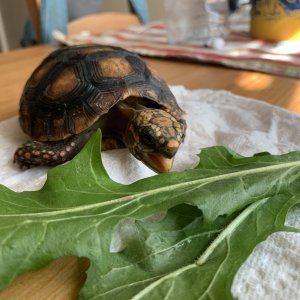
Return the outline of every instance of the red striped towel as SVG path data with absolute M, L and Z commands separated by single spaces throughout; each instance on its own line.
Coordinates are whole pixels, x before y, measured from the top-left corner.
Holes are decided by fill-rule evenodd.
M 228 67 L 258 71 L 273 74 L 300 78 L 300 41 L 289 41 L 274 43 L 252 38 L 245 32 L 232 32 L 229 36 L 225 38 L 223 47 L 214 48 L 199 41 L 192 41 L 174 45 L 168 43 L 166 29 L 163 23 L 156 23 L 132 27 L 125 30 L 98 35 L 93 35 L 88 33 L 84 33 L 73 36 L 63 36 L 62 34 L 54 33 L 55 38 L 62 43 L 67 45 L 84 44 L 108 44 L 122 47 L 142 55 L 147 56 L 186 59 L 202 62 L 220 64 Z

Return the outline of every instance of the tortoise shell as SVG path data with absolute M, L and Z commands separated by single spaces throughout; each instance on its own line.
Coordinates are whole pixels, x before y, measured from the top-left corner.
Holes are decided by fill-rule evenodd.
M 36 69 L 26 83 L 20 102 L 20 123 L 23 131 L 37 141 L 58 141 L 80 133 L 94 124 L 102 115 L 106 113 L 117 103 L 129 97 L 145 98 L 153 101 L 179 118 L 183 113 L 166 83 L 155 74 L 138 55 L 117 47 L 95 45 L 97 46 L 78 46 L 61 48 L 51 53 Z

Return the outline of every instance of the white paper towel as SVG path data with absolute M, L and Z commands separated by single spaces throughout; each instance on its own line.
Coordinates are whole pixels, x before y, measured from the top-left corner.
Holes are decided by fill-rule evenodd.
M 186 139 L 176 156 L 173 170 L 182 170 L 194 167 L 198 162 L 197 155 L 202 148 L 215 145 L 227 145 L 240 154 L 250 156 L 258 152 L 267 151 L 273 154 L 279 154 L 300 149 L 300 116 L 284 109 L 267 104 L 263 102 L 234 95 L 226 91 L 198 90 L 191 91 L 179 86 L 170 87 L 177 98 L 179 104 L 186 113 L 188 127 Z M 234 296 L 240 299 L 300 299 L 300 234 L 290 233 L 275 233 L 264 242 L 257 246 L 254 251 L 237 274 L 232 289 Z M 46 178 L 47 167 L 41 167 L 22 171 L 12 163 L 12 157 L 17 145 L 27 140 L 19 127 L 17 117 L 0 123 L 0 183 L 5 185 L 17 191 L 39 189 L 43 184 Z M 122 183 L 129 183 L 141 178 L 154 175 L 154 173 L 137 160 L 132 157 L 127 149 L 108 151 L 103 154 L 103 163 L 112 179 Z M 289 215 L 287 221 L 289 225 L 300 227 L 300 210 L 298 206 Z

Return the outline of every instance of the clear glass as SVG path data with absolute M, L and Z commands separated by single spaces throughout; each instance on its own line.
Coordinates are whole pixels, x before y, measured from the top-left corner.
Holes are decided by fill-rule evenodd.
M 170 43 L 178 43 L 186 41 L 208 41 L 217 38 L 225 37 L 229 32 L 229 11 L 228 0 L 164 0 L 164 1 L 168 39 Z

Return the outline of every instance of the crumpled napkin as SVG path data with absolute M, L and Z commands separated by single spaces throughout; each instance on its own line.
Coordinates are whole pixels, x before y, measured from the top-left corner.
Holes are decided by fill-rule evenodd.
M 185 142 L 176 155 L 173 170 L 182 170 L 194 167 L 198 162 L 198 154 L 203 147 L 225 144 L 242 155 L 250 156 L 258 152 L 267 151 L 273 154 L 280 154 L 300 149 L 300 116 L 284 109 L 259 101 L 238 96 L 225 91 L 207 90 L 188 90 L 181 86 L 170 87 L 177 98 L 179 104 L 186 113 L 188 128 Z M 300 299 L 300 234 L 292 233 L 277 233 L 272 235 L 265 241 L 258 245 L 236 275 L 232 288 L 233 295 L 240 299 L 285 299 Z M 47 167 L 40 167 L 22 171 L 12 163 L 12 156 L 18 144 L 24 142 L 27 138 L 21 130 L 16 117 L 0 123 L 0 183 L 16 191 L 40 189 L 46 179 Z M 154 173 L 137 160 L 125 149 L 102 152 L 103 163 L 108 173 L 113 180 L 126 184 L 142 178 L 154 175 Z M 300 207 L 298 206 L 289 213 L 287 223 L 291 226 L 300 227 Z

